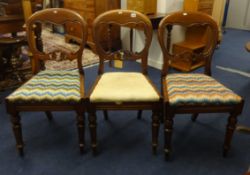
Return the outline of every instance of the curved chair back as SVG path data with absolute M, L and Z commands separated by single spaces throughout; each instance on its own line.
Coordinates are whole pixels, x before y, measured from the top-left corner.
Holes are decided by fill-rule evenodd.
M 39 70 L 39 66 L 38 65 L 40 60 L 44 61 L 49 60 L 58 59 L 59 56 L 61 61 L 62 60 L 72 60 L 77 59 L 77 64 L 79 71 L 82 71 L 82 55 L 83 51 L 87 38 L 87 24 L 85 21 L 78 13 L 71 10 L 60 8 L 50 8 L 52 9 L 47 9 L 39 11 L 35 13 L 30 17 L 26 23 L 27 27 L 26 29 L 27 33 L 28 41 L 30 49 L 31 52 L 34 60 L 35 72 L 36 74 Z M 77 51 L 73 52 L 67 52 L 60 50 L 55 50 L 49 53 L 46 53 L 39 49 L 35 40 L 37 36 L 34 35 L 38 32 L 35 31 L 38 30 L 38 27 L 41 27 L 41 23 L 49 23 L 55 25 L 61 25 L 65 26 L 68 23 L 72 23 L 78 26 L 79 26 L 80 35 L 78 36 L 80 37 L 79 48 Z
M 123 59 L 134 60 L 141 60 L 142 66 L 142 72 L 146 74 L 147 72 L 147 62 L 148 52 L 152 39 L 152 25 L 149 19 L 144 15 L 138 12 L 129 10 L 124 10 L 118 9 L 120 10 L 114 10 L 106 12 L 98 16 L 95 20 L 93 26 L 93 35 L 94 41 L 96 45 L 96 50 L 100 57 L 100 61 L 99 74 L 102 74 L 104 70 L 104 61 L 107 60 Z M 107 40 L 111 40 L 111 32 L 113 26 L 126 27 L 132 29 L 136 29 L 144 32 L 145 38 L 145 42 L 144 47 L 141 51 L 137 52 L 128 51 L 128 50 L 124 51 L 124 50 L 115 51 L 110 48 L 106 49 L 102 44 L 101 39 L 104 34 L 104 29 L 105 27 L 108 36 Z M 108 41 L 109 44 L 112 41 Z
M 166 76 L 168 72 L 169 67 L 169 63 L 174 59 L 188 55 L 194 59 L 197 58 L 201 58 L 205 60 L 205 73 L 209 75 L 211 74 L 210 65 L 211 67 L 211 60 L 214 50 L 216 47 L 218 40 L 218 28 L 217 24 L 212 18 L 212 17 L 206 14 L 199 12 L 176 12 L 168 15 L 160 22 L 158 30 L 158 39 L 162 49 L 164 58 L 164 62 L 162 70 L 162 76 Z M 198 52 L 189 53 L 185 52 L 177 54 L 173 53 L 171 50 L 172 43 L 171 38 L 171 32 L 173 28 L 175 25 L 184 27 L 187 29 L 191 27 L 193 28 L 196 27 L 205 27 L 206 29 L 206 33 L 208 39 L 206 39 L 204 49 L 203 49 Z

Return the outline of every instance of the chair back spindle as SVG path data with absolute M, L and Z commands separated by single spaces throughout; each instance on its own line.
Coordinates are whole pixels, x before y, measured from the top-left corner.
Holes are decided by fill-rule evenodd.
M 82 70 L 82 55 L 84 47 L 86 42 L 87 34 L 87 23 L 83 20 L 81 16 L 75 12 L 71 10 L 65 9 L 56 8 L 52 8 L 50 9 L 46 9 L 35 13 L 30 17 L 26 23 L 27 27 L 26 29 L 27 33 L 28 41 L 31 53 L 32 53 L 34 59 L 35 73 L 39 72 L 39 68 L 40 69 L 38 65 L 39 61 L 54 60 L 71 60 L 77 59 L 77 66 L 80 72 L 84 72 Z M 55 25 L 60 25 L 65 26 L 66 23 L 73 23 L 80 26 L 83 30 L 79 31 L 81 32 L 81 41 L 78 49 L 79 50 L 66 52 L 62 50 L 54 50 L 48 53 L 45 52 L 40 49 L 39 48 L 36 43 L 35 40 L 38 36 L 35 35 L 38 33 L 42 33 L 40 32 L 36 32 L 37 28 L 37 25 L 41 25 L 46 23 L 49 23 Z
M 95 20 L 93 26 L 93 38 L 96 45 L 96 50 L 100 57 L 99 74 L 102 74 L 104 70 L 104 61 L 109 60 L 121 59 L 122 56 L 126 60 L 141 60 L 142 70 L 143 74 L 147 74 L 147 60 L 149 47 L 152 40 L 152 25 L 149 19 L 144 15 L 135 11 L 128 10 L 124 10 L 118 9 L 120 10 L 114 10 L 106 12 L 98 16 Z M 109 42 L 108 49 L 105 49 L 101 43 L 101 35 L 103 35 L 102 30 L 103 28 L 108 27 L 108 39 L 111 40 L 111 27 L 115 26 L 124 27 L 140 30 L 144 32 L 145 38 L 145 44 L 141 51 L 137 52 L 134 52 L 130 50 L 113 50 L 110 47 L 111 43 Z
M 170 14 L 162 20 L 160 24 L 159 23 L 158 37 L 161 47 L 163 51 L 164 60 L 163 69 L 163 76 L 166 76 L 168 72 L 170 62 L 174 59 L 180 58 L 181 57 L 185 58 L 200 59 L 205 59 L 205 74 L 211 75 L 211 59 L 214 51 L 217 45 L 218 39 L 218 27 L 215 21 L 208 15 L 198 12 L 175 12 L 174 14 Z M 205 47 L 197 52 L 190 52 L 186 50 L 180 53 L 175 53 L 171 51 L 172 46 L 171 39 L 172 36 L 171 33 L 174 26 L 181 26 L 187 30 L 194 27 L 205 28 L 206 32 L 206 38 L 201 38 L 202 42 L 204 42 Z M 165 33 L 167 30 L 167 41 L 165 44 Z

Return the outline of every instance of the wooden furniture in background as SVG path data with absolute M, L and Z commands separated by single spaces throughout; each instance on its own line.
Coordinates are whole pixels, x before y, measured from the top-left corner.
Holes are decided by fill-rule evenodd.
M 23 13 L 25 21 L 27 21 L 27 19 L 31 16 L 32 12 L 32 5 L 30 0 L 22 0 L 22 5 Z
M 227 156 L 237 121 L 237 117 L 241 114 L 244 102 L 242 98 L 229 89 L 222 85 L 211 77 L 211 60 L 215 49 L 217 45 L 218 35 L 218 28 L 216 22 L 209 16 L 202 13 L 194 12 L 190 12 L 186 14 L 182 12 L 176 12 L 165 17 L 161 22 L 158 31 L 158 37 L 163 54 L 164 62 L 162 73 L 162 89 L 166 114 L 164 123 L 165 141 L 165 157 L 168 159 L 172 150 L 171 143 L 174 119 L 175 114 L 193 114 L 192 119 L 194 122 L 197 118 L 199 113 L 230 113 L 227 124 L 223 148 L 223 156 Z M 187 26 L 204 25 L 209 29 L 210 37 L 208 41 L 206 42 L 205 47 L 200 53 L 191 53 L 192 55 L 204 58 L 206 64 L 205 65 L 204 74 L 200 73 L 169 73 L 169 61 L 174 59 L 179 56 L 170 52 L 171 43 L 172 29 L 175 25 L 187 27 Z
M 4 7 L 5 14 L 4 16 L 0 16 L 0 34 L 10 33 L 14 33 L 26 30 L 23 28 L 24 24 L 24 20 L 28 18 L 27 13 L 31 14 L 31 7 L 30 4 L 32 4 L 34 11 L 36 8 L 36 4 L 35 0 L 22 0 L 24 1 L 16 0 L 12 0 L 8 1 L 6 0 L 6 4 Z M 25 9 L 24 9 L 22 5 L 24 5 Z M 27 6 L 27 5 L 30 6 L 28 9 Z M 23 4 L 21 3 L 24 2 Z
M 187 51 L 190 52 L 198 52 L 203 49 L 204 49 L 204 43 L 206 40 L 206 27 L 198 26 L 194 26 L 196 27 L 187 27 L 185 33 L 185 37 L 184 41 L 177 43 L 176 42 L 173 46 L 173 51 L 176 54 Z M 184 5 L 183 9 L 185 12 L 189 12 L 196 11 L 208 14 L 208 15 L 212 15 L 213 9 L 214 0 L 184 0 Z M 191 71 L 204 65 L 205 64 L 204 59 L 200 59 L 192 58 L 189 59 L 181 58 L 178 60 L 177 58 L 175 61 L 171 62 L 170 66 L 182 71 L 187 72 Z
M 0 34 L 12 33 L 21 32 L 19 31 L 24 31 L 23 24 L 24 26 L 24 17 L 22 15 L 18 14 L 14 14 L 12 15 L 0 16 Z
M 2 35 L 0 38 L 0 63 L 1 67 L 4 67 L 0 70 L 2 81 L 6 72 L 13 72 L 13 74 L 16 74 L 20 67 L 21 71 L 23 69 L 20 65 L 17 69 L 17 62 L 22 60 L 19 59 L 19 51 L 21 46 L 27 45 L 26 41 L 26 36 L 24 35 L 17 37 L 17 33 L 25 30 L 24 25 L 27 18 L 31 15 L 32 11 L 40 10 L 41 4 L 39 4 L 38 0 L 11 0 L 7 1 L 4 1 L 4 15 L 0 17 L 0 35 Z M 21 82 L 12 83 L 7 85 L 9 88 L 20 85 Z M 40 43 L 39 38 L 36 39 L 37 43 Z M 9 32 L 13 35 L 8 36 Z M 38 29 L 35 31 L 39 33 Z M 16 61 L 13 61 L 13 57 Z M 28 70 L 31 67 L 27 67 Z M 17 79 L 20 81 L 20 78 Z
M 88 25 L 88 39 L 87 44 L 91 47 L 94 52 L 95 50 L 95 45 L 93 41 L 92 34 L 92 24 L 95 18 L 100 14 L 106 11 L 113 9 L 119 9 L 120 7 L 120 0 L 64 0 L 64 6 L 65 8 L 73 10 L 77 12 L 87 21 Z M 66 27 L 66 39 L 68 43 L 71 40 L 78 42 L 79 40 L 79 28 L 77 25 L 69 24 Z M 111 34 L 112 40 L 112 48 L 117 50 L 121 47 L 120 38 L 120 29 L 115 27 L 114 27 L 110 30 L 112 30 L 112 36 Z M 108 46 L 107 40 L 108 36 L 107 35 L 103 35 L 101 39 L 102 39 L 103 46 L 104 45 Z M 107 30 L 107 28 L 106 28 L 102 30 Z M 102 32 L 105 33 L 107 32 Z
M 91 137 L 91 143 L 94 155 L 97 151 L 96 124 L 96 110 L 152 110 L 152 146 L 153 152 L 156 152 L 158 141 L 159 119 L 159 113 L 162 108 L 160 94 L 147 76 L 147 66 L 148 53 L 152 38 L 153 31 L 151 22 L 146 16 L 138 12 L 127 10 L 114 10 L 112 11 L 106 12 L 101 15 L 95 20 L 93 28 L 93 35 L 100 61 L 98 74 L 99 74 L 93 86 L 87 96 L 89 103 L 89 122 Z M 145 34 L 145 41 L 144 48 L 139 52 L 133 52 L 126 50 L 115 51 L 111 50 L 105 50 L 102 45 L 100 38 L 104 34 L 100 32 L 101 26 L 111 26 L 113 25 L 117 25 L 140 30 Z M 125 61 L 127 60 L 134 61 L 141 60 L 141 71 L 135 72 L 108 72 L 104 73 L 104 64 L 106 60 L 121 60 Z
M 199 11 L 205 13 L 209 15 L 212 15 L 213 9 L 213 4 L 215 0 L 184 0 L 184 5 L 183 7 L 184 11 Z
M 127 9 L 132 10 L 134 10 L 142 13 L 147 15 L 151 14 L 155 14 L 157 9 L 157 0 L 127 0 Z
M 188 53 L 196 53 L 196 54 L 200 52 L 205 48 L 205 44 L 207 40 L 209 37 L 208 35 L 206 26 L 188 26 L 186 29 L 185 33 L 185 37 L 184 41 L 173 44 L 173 52 L 174 54 L 178 54 L 181 56 L 177 59 L 173 60 L 171 60 L 171 67 L 175 68 L 184 72 L 188 72 L 198 68 L 204 66 L 205 62 L 205 59 L 201 57 L 192 57 L 190 56 L 193 54 L 189 55 L 182 54 L 186 52 Z
M 75 111 L 77 116 L 76 118 L 79 137 L 79 143 L 80 151 L 83 152 L 84 146 L 84 111 L 85 107 L 84 98 L 84 73 L 82 67 L 82 55 L 85 45 L 87 37 L 87 25 L 80 15 L 73 11 L 61 8 L 53 8 L 40 11 L 31 16 L 26 23 L 26 28 L 29 47 L 34 59 L 34 65 L 33 73 L 35 74 L 30 80 L 7 97 L 6 98 L 6 105 L 7 111 L 10 115 L 17 148 L 20 155 L 23 155 L 23 147 L 24 147 L 19 113 L 25 111 L 45 111 L 48 118 L 50 121 L 52 117 L 51 111 Z M 79 42 L 79 49 L 73 53 L 58 50 L 52 51 L 49 53 L 45 53 L 37 48 L 35 40 L 36 36 L 34 35 L 37 22 L 58 24 L 59 25 L 63 25 L 70 21 L 79 23 L 81 35 L 81 42 Z M 59 70 L 61 71 L 40 70 L 40 66 L 39 61 L 53 60 L 51 59 L 62 60 L 68 59 L 72 60 L 76 59 L 78 67 L 77 71 L 67 71 Z

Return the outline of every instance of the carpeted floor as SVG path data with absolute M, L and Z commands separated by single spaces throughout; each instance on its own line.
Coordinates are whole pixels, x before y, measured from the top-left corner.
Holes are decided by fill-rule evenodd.
M 0 148 L 0 175 L 7 175 L 17 174 L 28 175 L 53 175 L 55 174 L 66 175 L 70 174 L 75 175 L 83 174 L 88 175 L 108 175 L 112 174 L 119 175 L 213 175 L 241 175 L 248 170 L 250 163 L 250 135 L 235 132 L 231 149 L 229 155 L 226 159 L 222 157 L 222 146 L 225 132 L 226 114 L 202 114 L 195 123 L 191 122 L 190 117 L 185 115 L 176 115 L 173 139 L 173 160 L 170 162 L 165 162 L 163 152 L 163 127 L 160 128 L 159 145 L 158 155 L 154 156 L 151 152 L 151 127 L 150 112 L 144 111 L 142 121 L 136 120 L 136 112 L 125 111 L 123 112 L 110 111 L 110 121 L 104 121 L 102 113 L 98 113 L 98 137 L 100 153 L 96 158 L 92 155 L 90 147 L 90 141 L 88 127 L 86 130 L 86 152 L 83 156 L 79 154 L 75 118 L 75 114 L 70 112 L 59 112 L 55 113 L 54 121 L 49 123 L 43 113 L 22 113 L 23 133 L 25 144 L 25 158 L 20 158 L 17 154 L 15 148 L 15 142 L 11 128 L 9 118 L 5 111 L 5 106 L 3 102 L 0 106 Z M 220 49 L 216 50 L 213 61 L 213 77 L 245 98 L 245 106 L 242 114 L 239 118 L 239 124 L 250 125 L 250 95 L 249 91 L 250 87 L 250 79 L 239 74 L 219 69 L 216 66 L 226 67 L 240 71 L 250 72 L 250 54 L 244 50 L 244 45 L 249 39 L 249 31 L 229 30 L 224 36 Z M 89 89 L 97 75 L 97 67 L 96 66 L 85 69 L 86 81 L 86 88 Z M 160 86 L 160 71 L 149 67 L 149 75 L 159 89 Z M 126 66 L 126 71 L 139 69 L 139 64 L 128 63 Z M 11 92 L 0 93 L 2 99 Z M 107 67 L 111 72 L 116 70 Z

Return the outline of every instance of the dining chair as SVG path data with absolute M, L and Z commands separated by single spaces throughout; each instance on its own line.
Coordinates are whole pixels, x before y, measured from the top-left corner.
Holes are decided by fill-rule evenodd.
M 93 23 L 93 36 L 96 46 L 96 50 L 100 59 L 98 73 L 99 74 L 94 84 L 88 94 L 87 97 L 89 101 L 89 123 L 91 138 L 91 144 L 94 155 L 97 153 L 96 114 L 97 109 L 105 111 L 110 110 L 152 110 L 152 147 L 154 154 L 156 151 L 158 142 L 159 118 L 159 113 L 161 109 L 161 96 L 147 75 L 147 60 L 149 48 L 152 38 L 152 25 L 149 19 L 144 15 L 136 11 L 124 10 L 119 9 L 106 12 L 98 16 Z M 123 49 L 115 51 L 106 45 L 104 47 L 100 40 L 102 35 L 106 35 L 109 42 L 111 33 L 112 27 L 118 27 L 116 26 L 125 27 L 128 29 L 133 28 L 140 31 L 145 37 L 143 48 L 139 51 L 135 52 Z M 106 60 L 133 61 L 142 61 L 139 63 L 142 71 L 132 72 L 133 71 L 127 72 L 120 71 L 112 72 L 104 72 L 105 67 L 104 64 Z
M 192 114 L 192 120 L 195 121 L 199 113 L 229 113 L 228 124 L 227 122 L 226 131 L 223 148 L 223 156 L 227 155 L 230 148 L 232 138 L 237 122 L 237 116 L 240 115 L 243 107 L 243 99 L 239 96 L 216 80 L 215 78 L 211 77 L 211 64 L 212 58 L 218 39 L 218 27 L 215 21 L 208 15 L 198 12 L 176 12 L 168 15 L 160 22 L 158 32 L 158 39 L 163 53 L 164 61 L 162 71 L 162 89 L 165 112 L 164 126 L 165 140 L 165 144 L 164 148 L 165 152 L 165 158 L 168 159 L 172 150 L 171 143 L 173 130 L 174 118 L 175 114 Z M 206 28 L 208 36 L 204 48 L 199 51 L 201 52 L 193 52 L 191 53 L 187 51 L 179 52 L 175 55 L 171 50 L 171 45 L 175 42 L 171 38 L 171 32 L 175 26 L 181 26 L 183 30 L 187 29 L 189 27 L 202 26 Z M 185 60 L 186 59 L 205 59 L 204 73 L 170 73 L 169 68 L 169 64 L 176 58 Z
M 7 111 L 10 115 L 13 130 L 16 141 L 16 146 L 20 155 L 23 155 L 23 149 L 24 145 L 22 135 L 22 130 L 20 120 L 20 112 L 28 111 L 31 112 L 44 111 L 50 121 L 52 118 L 52 111 L 75 111 L 76 113 L 77 126 L 79 138 L 79 143 L 80 151 L 83 152 L 84 148 L 84 113 L 85 109 L 84 90 L 84 72 L 82 68 L 82 55 L 87 36 L 87 24 L 77 12 L 65 9 L 53 8 L 39 11 L 33 14 L 26 23 L 26 30 L 30 52 L 32 53 L 32 65 L 34 76 L 23 85 L 16 90 L 7 97 L 6 98 L 6 105 Z M 38 48 L 35 41 L 36 37 L 35 34 L 36 26 L 46 23 L 51 23 L 64 26 L 68 22 L 73 23 L 78 26 L 82 41 L 76 51 L 64 50 L 57 49 L 46 52 Z M 77 60 L 77 70 L 43 70 L 40 65 L 40 61 L 44 62 L 47 60 L 55 60 L 59 61 L 64 60 Z M 35 113 L 33 115 L 35 118 Z

